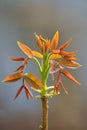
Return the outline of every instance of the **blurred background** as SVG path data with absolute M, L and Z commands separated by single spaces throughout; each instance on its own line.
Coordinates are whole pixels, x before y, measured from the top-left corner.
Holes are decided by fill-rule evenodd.
M 80 57 L 79 63 L 83 65 L 82 67 L 71 71 L 77 80 L 81 82 L 81 87 L 75 84 L 64 77 L 63 82 L 65 86 L 69 93 L 68 97 L 62 90 L 60 95 L 49 100 L 49 130 L 86 130 L 87 128 L 87 70 L 87 0 L 0 0 L 0 81 L 9 74 L 12 74 L 12 71 L 17 68 L 20 63 L 16 62 L 8 61 L 8 57 L 16 57 L 25 56 L 18 47 L 16 41 L 18 40 L 28 45 L 33 49 L 38 49 L 35 43 L 34 32 L 36 32 L 46 38 L 52 38 L 53 34 L 58 30 L 60 35 L 60 40 L 59 44 L 62 44 L 70 38 L 72 38 L 72 42 L 67 49 L 67 51 L 77 50 L 77 57 Z M 20 81 L 16 83 L 0 83 L 0 130 L 38 130 L 41 123 L 41 104 L 39 100 L 38 101 L 30 99 L 30 101 L 27 101 L 23 92 L 21 94 L 15 102 L 13 99 L 16 92 L 22 83 Z M 27 70 L 38 75 L 38 71 L 33 62 L 29 66 Z M 48 84 L 52 84 L 50 78 Z

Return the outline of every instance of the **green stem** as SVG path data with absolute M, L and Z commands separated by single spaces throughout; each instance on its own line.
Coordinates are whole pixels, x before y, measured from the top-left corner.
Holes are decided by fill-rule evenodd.
M 43 86 L 41 92 L 41 96 L 44 97 L 46 96 L 47 92 L 47 86 L 46 82 L 47 84 L 47 80 L 49 72 L 49 55 L 45 53 L 43 56 L 42 65 L 42 76 L 41 74 L 42 84 Z
M 37 58 L 34 57 L 34 59 L 38 67 L 40 74 L 41 76 L 42 74 L 42 68 L 39 61 L 38 62 Z

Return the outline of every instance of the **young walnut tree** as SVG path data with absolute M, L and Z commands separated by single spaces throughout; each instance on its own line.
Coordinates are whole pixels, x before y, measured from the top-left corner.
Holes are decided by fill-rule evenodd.
M 30 91 L 36 91 L 34 92 L 38 93 L 38 98 L 41 99 L 42 105 L 42 124 L 40 127 L 41 130 L 48 130 L 48 100 L 49 98 L 57 95 L 61 92 L 59 92 L 60 87 L 63 89 L 66 94 L 68 94 L 67 90 L 66 89 L 63 84 L 62 78 L 63 74 L 65 76 L 72 81 L 77 84 L 80 85 L 80 83 L 69 73 L 68 68 L 71 69 L 75 69 L 81 66 L 80 65 L 80 64 L 76 62 L 79 59 L 75 57 L 76 53 L 75 51 L 68 52 L 64 49 L 70 44 L 72 40 L 70 39 L 60 46 L 58 45 L 59 41 L 59 35 L 58 30 L 54 35 L 51 41 L 49 39 L 45 39 L 40 35 L 39 37 L 35 32 L 36 43 L 40 50 L 40 52 L 31 49 L 26 45 L 18 41 L 17 42 L 18 46 L 21 50 L 26 56 L 27 57 L 23 57 L 9 58 L 9 60 L 10 60 L 18 62 L 22 62 L 22 65 L 15 69 L 13 74 L 9 75 L 3 79 L 3 82 L 15 82 L 21 80 L 22 82 L 22 83 L 17 92 L 14 98 L 15 99 L 20 95 L 21 91 L 24 91 L 27 99 L 34 98 L 32 92 Z M 32 60 L 35 62 L 36 62 L 36 67 L 37 65 L 40 74 L 40 78 L 39 79 L 36 75 L 29 72 L 26 72 L 25 74 L 25 69 Z M 49 74 L 52 74 L 54 80 L 54 84 L 50 86 L 47 85 L 47 82 Z M 54 73 L 57 73 L 57 78 L 55 79 Z M 41 63 L 40 61 L 41 59 Z

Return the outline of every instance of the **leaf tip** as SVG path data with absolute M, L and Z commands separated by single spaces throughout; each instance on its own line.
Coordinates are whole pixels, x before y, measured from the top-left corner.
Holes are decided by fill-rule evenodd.
M 17 42 L 18 47 L 20 47 L 21 43 L 22 42 L 18 41 Z
M 56 34 L 57 35 L 59 35 L 59 31 L 57 29 Z
M 17 40 L 17 44 L 20 44 L 19 40 L 18 42 Z

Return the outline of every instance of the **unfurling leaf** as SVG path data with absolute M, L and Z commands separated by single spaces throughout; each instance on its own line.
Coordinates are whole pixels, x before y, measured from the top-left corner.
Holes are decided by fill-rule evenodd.
M 35 75 L 30 73 L 26 73 L 24 76 L 24 78 L 28 85 L 33 88 L 37 89 L 41 89 L 42 88 L 42 84 L 39 78 Z
M 14 82 L 20 79 L 21 77 L 22 79 L 23 73 L 14 73 L 16 74 L 9 75 L 6 77 L 5 78 L 2 82 Z
M 67 78 L 71 80 L 77 84 L 80 85 L 80 83 L 71 75 L 68 71 L 62 70 L 62 74 L 64 74 Z
M 56 48 L 58 44 L 59 39 L 59 35 L 58 30 L 53 37 L 51 43 L 51 50 L 57 49 Z
M 17 57 L 15 58 L 9 58 L 9 60 L 16 61 L 24 61 L 26 59 L 22 57 Z
M 67 68 L 76 69 L 76 68 L 82 66 L 80 64 L 74 61 L 71 61 L 64 59 L 62 60 L 61 60 L 58 62 L 59 64 L 60 65 Z
M 19 47 L 31 60 L 33 57 L 33 55 L 31 49 L 26 45 L 18 41 L 17 42 Z
M 44 45 L 45 47 L 45 52 L 48 52 L 50 49 L 50 40 L 47 39 Z
M 72 39 L 70 39 L 67 41 L 61 46 L 59 48 L 60 51 L 64 50 L 67 46 L 71 43 Z
M 24 86 L 23 84 L 18 90 L 14 98 L 15 99 L 18 97 L 22 90 Z
M 39 37 L 42 43 L 45 43 L 46 42 L 46 38 L 45 40 L 41 35 Z
M 42 53 L 44 49 L 44 46 L 42 42 L 40 37 L 35 33 L 34 34 L 36 38 L 36 42 L 41 51 Z
M 52 74 L 57 72 L 61 69 L 63 68 L 63 67 L 59 65 L 57 61 L 53 60 L 50 60 L 50 67 L 51 65 L 50 69 L 50 73 L 52 73 Z

